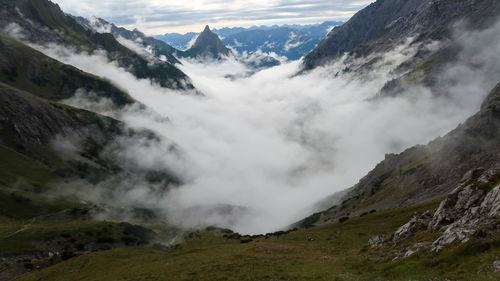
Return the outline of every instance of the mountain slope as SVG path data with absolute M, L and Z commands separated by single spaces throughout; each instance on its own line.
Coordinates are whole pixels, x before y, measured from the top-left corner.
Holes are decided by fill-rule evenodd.
M 142 79 L 146 78 L 154 81 L 163 87 L 192 89 L 193 87 L 186 75 L 172 64 L 160 61 L 152 62 L 123 46 L 110 34 L 95 33 L 87 30 L 72 17 L 63 13 L 59 6 L 47 0 L 22 0 L 18 1 L 0 0 L 0 27 L 5 28 L 15 24 L 21 28 L 21 35 L 25 40 L 38 44 L 54 43 L 73 48 L 77 50 L 91 53 L 100 49 L 105 50 L 109 59 L 115 61 L 122 67 L 128 70 L 138 78 Z
M 199 34 L 200 33 L 193 32 L 189 32 L 184 34 L 176 33 L 167 33 L 163 35 L 159 35 L 153 36 L 157 39 L 167 43 L 175 48 L 183 51 L 189 48 L 189 43 L 196 38 Z
M 409 149 L 398 155 L 386 155 L 386 159 L 380 163 L 345 195 L 341 203 L 315 216 L 315 221 L 319 224 L 335 222 L 341 217 L 355 216 L 375 210 L 419 204 L 444 198 L 450 192 L 457 187 L 467 174 L 479 169 L 489 170 L 500 163 L 500 83 L 489 95 L 482 105 L 480 111 L 448 134 L 431 142 L 425 146 L 417 146 Z
M 209 58 L 218 59 L 229 56 L 231 52 L 222 42 L 218 36 L 210 30 L 209 26 L 207 25 L 201 34 L 197 38 L 193 46 L 180 55 L 184 57 L 199 58 Z
M 116 106 L 123 106 L 135 102 L 128 94 L 117 88 L 107 81 L 95 76 L 83 72 L 71 66 L 63 64 L 46 56 L 0 31 L 0 81 L 26 91 L 35 92 L 37 96 L 56 101 L 58 101 L 69 98 L 75 94 L 77 90 L 83 90 L 87 93 L 92 93 L 95 97 L 111 99 Z
M 136 29 L 131 31 L 121 27 L 117 27 L 116 25 L 99 18 L 94 18 L 88 19 L 81 17 L 75 17 L 76 21 L 86 28 L 94 32 L 105 33 L 111 33 L 118 41 L 122 38 L 133 42 L 145 48 L 152 47 L 151 53 L 156 57 L 161 59 L 163 55 L 165 60 L 172 64 L 181 63 L 173 56 L 178 51 L 175 48 L 160 40 L 148 36 Z
M 367 242 L 371 236 L 395 231 L 415 213 L 422 213 L 436 208 L 436 204 L 426 205 L 382 211 L 340 223 L 289 232 L 285 232 L 258 236 L 240 236 L 227 230 L 220 230 L 213 228 L 189 233 L 183 236 L 184 242 L 165 248 L 158 246 L 137 248 L 119 249 L 88 254 L 65 261 L 58 265 L 21 276 L 20 281 L 41 279 L 53 281 L 70 280 L 84 276 L 84 280 L 111 280 L 147 278 L 161 280 L 168 276 L 168 280 L 290 280 L 461 280 L 476 280 L 480 281 L 497 280 L 500 276 L 495 267 L 500 251 L 498 239 L 491 243 L 479 239 L 447 249 L 439 254 L 422 252 L 405 259 L 394 259 L 393 248 L 371 248 Z
M 332 30 L 328 35 L 304 60 L 303 69 L 308 70 L 328 63 L 345 53 L 349 53 L 354 56 L 367 56 L 374 53 L 386 51 L 401 43 L 409 37 L 413 38 L 412 44 L 437 40 L 449 39 L 456 23 L 461 20 L 466 21 L 472 29 L 482 29 L 492 23 L 500 12 L 500 2 L 493 0 L 481 0 L 461 1 L 445 0 L 441 1 L 399 0 L 378 0 L 356 14 L 345 24 Z M 432 57 L 433 53 L 424 53 L 420 52 L 412 59 L 410 65 L 405 67 L 410 69 Z M 453 51 L 441 53 L 436 64 L 432 65 L 432 71 L 439 72 L 438 68 L 444 64 L 439 61 L 446 62 L 453 59 Z

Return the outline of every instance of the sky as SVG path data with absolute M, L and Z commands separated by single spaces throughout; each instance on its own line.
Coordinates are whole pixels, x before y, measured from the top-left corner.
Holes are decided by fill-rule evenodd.
M 188 1 L 168 0 L 132 0 L 128 1 L 116 0 L 51 0 L 59 5 L 67 13 L 85 17 L 96 16 L 123 27 L 131 29 L 136 28 L 150 35 L 155 35 L 174 32 L 181 33 L 201 31 L 206 24 L 216 28 L 240 26 L 245 27 L 256 25 L 291 24 L 303 24 L 318 23 L 329 20 L 337 20 L 344 21 L 369 4 L 374 0 L 245 0 L 192 0 Z

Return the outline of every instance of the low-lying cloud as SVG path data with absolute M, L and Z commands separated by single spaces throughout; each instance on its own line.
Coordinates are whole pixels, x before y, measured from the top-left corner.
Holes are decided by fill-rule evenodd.
M 374 99 L 385 83 L 393 78 L 393 69 L 416 52 L 416 46 L 403 45 L 383 55 L 375 67 L 376 71 L 360 76 L 354 73 L 335 74 L 347 67 L 342 59 L 327 67 L 320 68 L 306 75 L 296 76 L 300 62 L 291 62 L 258 72 L 248 78 L 248 67 L 233 59 L 203 64 L 186 60 L 179 66 L 192 80 L 195 86 L 204 96 L 161 88 L 147 80 L 139 80 L 107 59 L 104 54 L 78 54 L 59 48 L 36 47 L 48 55 L 91 73 L 105 77 L 129 92 L 131 96 L 146 106 L 146 110 L 132 106 L 116 115 L 132 128 L 146 128 L 155 132 L 161 138 L 153 143 L 142 140 L 124 140 L 119 157 L 142 167 L 165 168 L 179 176 L 184 184 L 161 196 L 151 196 L 147 188 L 135 183 L 137 189 L 132 188 L 120 199 L 124 202 L 139 201 L 152 207 L 163 209 L 170 222 L 189 227 L 214 224 L 245 233 L 260 233 L 278 230 L 306 216 L 314 210 L 314 204 L 329 195 L 353 185 L 389 153 L 399 152 L 416 144 L 424 144 L 436 137 L 445 134 L 478 110 L 480 103 L 499 77 L 500 69 L 495 57 L 499 50 L 490 51 L 500 45 L 499 25 L 491 29 L 474 35 L 474 41 L 465 33 L 456 36 L 463 47 L 461 62 L 449 67 L 449 71 L 441 75 L 442 87 L 448 89 L 449 95 L 439 97 L 429 89 L 416 86 L 400 97 Z M 96 107 L 78 100 L 77 96 L 69 103 L 106 113 L 101 103 Z M 477 44 L 483 37 L 488 37 L 489 45 Z M 170 149 L 173 145 L 179 148 L 174 154 Z

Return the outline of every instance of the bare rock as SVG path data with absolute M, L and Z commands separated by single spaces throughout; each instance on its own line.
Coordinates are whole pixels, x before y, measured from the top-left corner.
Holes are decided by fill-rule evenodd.
M 492 218 L 496 218 L 500 217 L 500 185 L 499 185 L 489 192 L 483 201 L 480 207 L 481 209 L 481 213 L 487 214 L 488 217 Z
M 410 249 L 404 254 L 404 258 L 407 258 L 411 256 L 417 252 L 411 249 Z
M 493 262 L 492 268 L 493 272 L 500 272 L 500 260 L 497 260 Z
M 371 247 L 373 248 L 382 246 L 386 237 L 385 235 L 377 235 L 379 236 L 374 236 L 370 238 L 368 242 Z
M 431 213 L 427 211 L 423 214 L 419 216 L 420 215 L 414 215 L 412 219 L 407 223 L 399 228 L 395 233 L 393 239 L 394 242 L 397 242 L 407 238 L 412 234 L 423 229 L 426 229 L 432 217 Z
M 455 216 L 460 218 L 447 226 L 444 232 L 433 244 L 433 251 L 439 252 L 447 245 L 454 243 L 465 243 L 485 225 L 486 225 L 499 216 L 500 206 L 500 184 L 490 191 L 484 196 L 485 191 L 480 189 L 472 189 L 468 187 L 458 194 L 462 202 L 468 201 L 466 204 L 456 204 L 455 207 L 447 211 L 451 212 L 455 212 Z
M 447 195 L 446 199 L 442 201 L 438 209 L 432 214 L 427 212 L 421 216 L 414 216 L 409 222 L 402 226 L 395 232 L 393 241 L 396 242 L 406 239 L 414 233 L 423 229 L 427 229 L 430 231 L 442 231 L 442 235 L 432 243 L 432 251 L 439 252 L 446 246 L 455 243 L 463 243 L 467 242 L 475 235 L 482 232 L 486 226 L 490 224 L 496 219 L 500 218 L 500 172 L 500 162 L 487 170 L 480 168 L 473 169 L 466 173 L 462 179 L 460 185 Z

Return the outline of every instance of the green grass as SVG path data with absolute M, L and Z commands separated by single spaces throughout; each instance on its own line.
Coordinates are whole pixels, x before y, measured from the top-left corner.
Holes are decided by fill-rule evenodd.
M 0 54 L 4 55 L 7 60 L 4 67 L 6 68 L 0 74 L 0 81 L 22 90 L 29 92 L 46 99 L 58 101 L 69 98 L 74 95 L 77 89 L 84 89 L 89 92 L 93 92 L 97 97 L 110 99 L 118 106 L 122 106 L 135 102 L 129 95 L 116 87 L 106 80 L 91 74 L 86 73 L 78 69 L 68 65 L 63 64 L 51 58 L 8 36 L 8 35 L 0 31 Z
M 400 226 L 409 220 L 414 212 L 420 212 L 435 208 L 434 203 L 425 205 L 382 211 L 357 218 L 353 218 L 346 222 L 300 230 L 277 236 L 253 238 L 250 243 L 241 243 L 239 239 L 225 239 L 221 231 L 199 231 L 186 236 L 183 242 L 167 249 L 163 247 L 127 248 L 93 253 L 74 258 L 54 266 L 22 276 L 19 280 L 376 280 L 427 280 L 433 277 L 449 278 L 453 280 L 498 280 L 500 275 L 483 272 L 500 254 L 500 242 L 474 242 L 453 247 L 439 254 L 421 252 L 403 261 L 392 261 L 391 248 L 372 249 L 367 246 L 368 237 L 384 233 L 390 235 Z M 410 239 L 432 239 L 431 235 L 424 233 Z
M 0 157 L 3 161 L 0 161 L 0 184 L 11 186 L 15 186 L 23 188 L 41 188 L 45 189 L 49 183 L 54 183 L 55 177 L 48 167 L 13 150 L 0 145 Z

